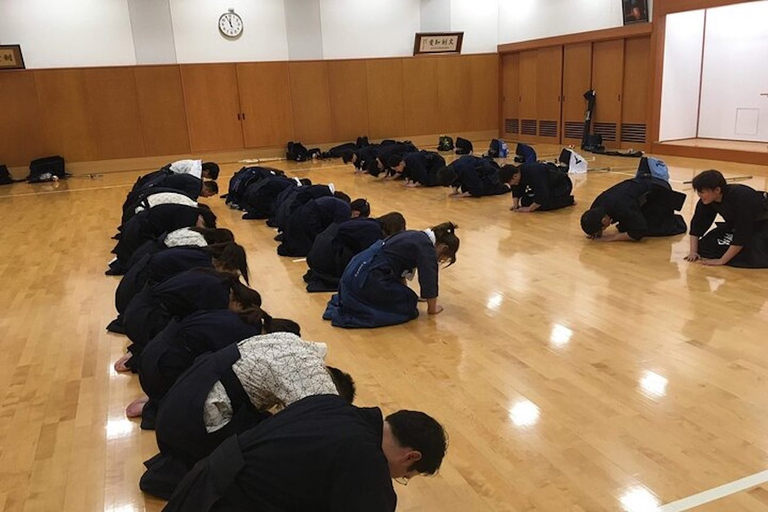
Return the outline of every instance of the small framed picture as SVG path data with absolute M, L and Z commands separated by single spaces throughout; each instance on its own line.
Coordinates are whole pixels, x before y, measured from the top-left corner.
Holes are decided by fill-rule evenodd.
M 439 33 L 416 33 L 415 38 L 413 55 L 448 53 L 461 53 L 463 37 L 463 32 L 443 32 Z
M 25 69 L 25 65 L 23 59 L 20 45 L 0 45 L 0 70 L 13 69 Z
M 636 23 L 648 22 L 649 16 L 647 0 L 621 0 L 623 5 L 623 13 L 624 25 Z

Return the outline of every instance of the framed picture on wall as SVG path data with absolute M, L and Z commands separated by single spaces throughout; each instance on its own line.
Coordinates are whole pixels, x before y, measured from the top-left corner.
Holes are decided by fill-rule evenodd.
M 415 38 L 413 55 L 433 54 L 444 53 L 461 53 L 463 37 L 463 32 L 443 32 L 439 33 L 433 32 L 431 33 L 416 33 Z
M 624 25 L 632 24 L 635 23 L 648 22 L 649 19 L 648 6 L 647 0 L 621 0 L 623 5 L 623 13 Z
M 0 70 L 13 69 L 25 69 L 25 68 L 20 45 L 0 45 Z

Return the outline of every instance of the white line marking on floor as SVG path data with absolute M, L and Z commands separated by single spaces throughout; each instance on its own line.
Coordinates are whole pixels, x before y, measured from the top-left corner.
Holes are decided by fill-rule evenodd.
M 668 504 L 661 507 L 658 512 L 681 512 L 722 498 L 752 488 L 756 487 L 768 481 L 768 470 L 766 470 L 723 485 L 714 488 Z

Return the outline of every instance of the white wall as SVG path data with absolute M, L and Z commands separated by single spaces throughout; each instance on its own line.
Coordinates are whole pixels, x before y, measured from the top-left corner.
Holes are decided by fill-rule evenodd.
M 288 50 L 283 0 L 261 0 L 257 2 L 250 0 L 171 0 L 170 4 L 177 58 L 179 63 L 258 61 L 288 60 Z M 239 39 L 231 40 L 221 37 L 218 27 L 218 18 L 229 9 L 233 7 L 243 20 L 244 29 Z
M 131 65 L 136 64 L 127 0 L 1 0 L 0 5 L 0 32 L 3 44 L 21 44 L 25 64 L 29 68 L 114 65 Z
M 464 31 L 464 36 L 462 46 L 462 54 L 496 52 L 499 39 L 499 0 L 452 0 L 450 16 L 451 24 L 451 31 Z M 504 0 L 500 3 L 505 4 Z
M 768 141 L 768 97 L 759 94 L 768 92 L 768 67 L 765 60 L 768 55 L 768 1 L 759 1 L 707 10 L 699 130 L 699 137 L 754 141 Z
M 661 107 L 660 140 L 664 141 L 696 137 L 699 105 L 699 93 L 704 25 L 704 10 L 699 10 L 668 15 L 666 21 L 666 31 L 664 61 L 664 70 L 662 80 L 662 102 Z
M 407 56 L 412 55 L 415 33 L 420 31 L 420 0 L 320 0 L 323 41 L 323 55 L 325 59 Z

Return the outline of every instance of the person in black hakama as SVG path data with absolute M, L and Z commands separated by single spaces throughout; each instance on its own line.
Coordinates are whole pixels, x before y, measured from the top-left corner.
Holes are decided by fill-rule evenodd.
M 247 220 L 254 219 L 267 219 L 275 215 L 276 209 L 276 199 L 284 190 L 303 185 L 307 186 L 312 184 L 310 180 L 304 179 L 289 178 L 284 176 L 272 176 L 264 179 L 252 184 L 247 187 L 239 204 L 240 208 L 245 211 L 242 218 Z
M 244 433 L 228 439 L 206 459 L 200 461 L 181 483 L 163 512 L 211 512 L 258 510 L 303 511 L 320 510 L 358 512 L 394 512 L 398 503 L 391 479 L 403 482 L 417 475 L 431 475 L 438 471 L 447 450 L 447 439 L 443 427 L 431 417 L 419 411 L 400 411 L 384 418 L 379 408 L 356 408 L 337 396 L 322 395 L 305 398 Z
M 706 265 L 726 265 L 745 268 L 768 268 L 768 194 L 741 184 L 727 184 L 722 174 L 715 170 L 709 170 L 701 173 L 693 179 L 693 188 L 697 191 L 699 198 L 691 223 L 690 234 L 690 251 L 685 259 L 689 261 L 700 261 Z M 725 220 L 721 223 L 717 223 L 714 229 L 708 231 L 718 214 Z
M 351 403 L 355 393 L 354 381 L 347 373 L 325 365 L 326 344 L 308 342 L 291 333 L 277 332 L 245 339 L 211 354 L 200 357 L 174 384 L 165 396 L 158 412 L 156 434 L 160 453 L 145 463 L 147 470 L 140 480 L 141 490 L 167 499 L 183 475 L 179 468 L 191 469 L 196 462 L 208 455 L 226 438 L 251 428 L 270 415 L 267 411 L 276 407 L 284 408 L 308 396 L 331 394 L 341 396 Z
M 398 155 L 390 156 L 387 162 L 389 167 L 395 175 L 400 177 L 405 180 L 405 187 L 417 187 L 421 186 L 432 187 L 440 185 L 438 181 L 438 171 L 446 166 L 445 159 L 438 152 L 422 151 L 408 153 L 402 156 Z
M 351 163 L 355 168 L 355 172 L 359 172 L 368 173 L 372 170 L 376 171 L 378 165 L 377 160 L 380 144 L 371 144 L 353 151 L 352 150 L 346 151 L 342 153 L 342 160 L 344 164 Z
M 307 285 L 306 290 L 310 292 L 336 291 L 341 277 L 345 269 L 352 257 L 366 249 L 375 242 L 406 229 L 406 223 L 404 217 L 399 212 L 391 212 L 376 219 L 361 217 L 340 223 L 334 223 L 316 237 L 307 258 L 307 264 L 309 268 L 303 278 Z
M 509 185 L 501 182 L 499 178 L 499 166 L 491 159 L 478 157 L 470 155 L 464 155 L 437 172 L 440 185 L 452 187 L 451 197 L 477 197 L 497 195 L 508 193 L 511 189 Z
M 674 212 L 681 209 L 686 195 L 672 190 L 668 182 L 652 176 L 640 176 L 620 182 L 600 194 L 581 218 L 581 226 L 589 239 L 601 241 L 638 241 L 645 237 L 672 236 L 686 232 L 686 225 L 684 219 Z M 608 234 L 603 233 L 612 224 L 616 224 L 617 232 Z
M 411 142 L 399 142 L 393 141 L 390 143 L 382 143 L 378 149 L 373 165 L 368 165 L 368 172 L 371 176 L 378 177 L 383 171 L 386 177 L 392 175 L 393 173 L 389 165 L 389 159 L 395 156 L 403 157 L 408 154 L 419 151 Z
M 567 173 L 545 163 L 531 163 L 518 166 L 506 165 L 499 171 L 500 181 L 512 186 L 513 202 L 511 210 L 522 213 L 553 210 L 575 205 L 572 193 L 573 184 Z
M 404 323 L 419 316 L 417 305 L 419 296 L 407 286 L 406 279 L 413 276 L 413 272 L 417 270 L 421 297 L 426 300 L 428 314 L 438 314 L 444 309 L 438 303 L 438 268 L 441 262 L 455 263 L 460 241 L 454 232 L 456 225 L 447 222 L 424 231 L 403 231 L 373 245 L 351 259 L 340 280 L 338 293 L 333 295 L 322 317 L 338 327 L 377 327 Z
M 300 186 L 287 188 L 276 197 L 275 204 L 275 215 L 267 220 L 267 225 L 271 227 L 276 227 L 279 231 L 283 231 L 291 216 L 296 210 L 311 200 L 334 195 L 336 190 L 333 184 L 323 185 L 316 185 Z

